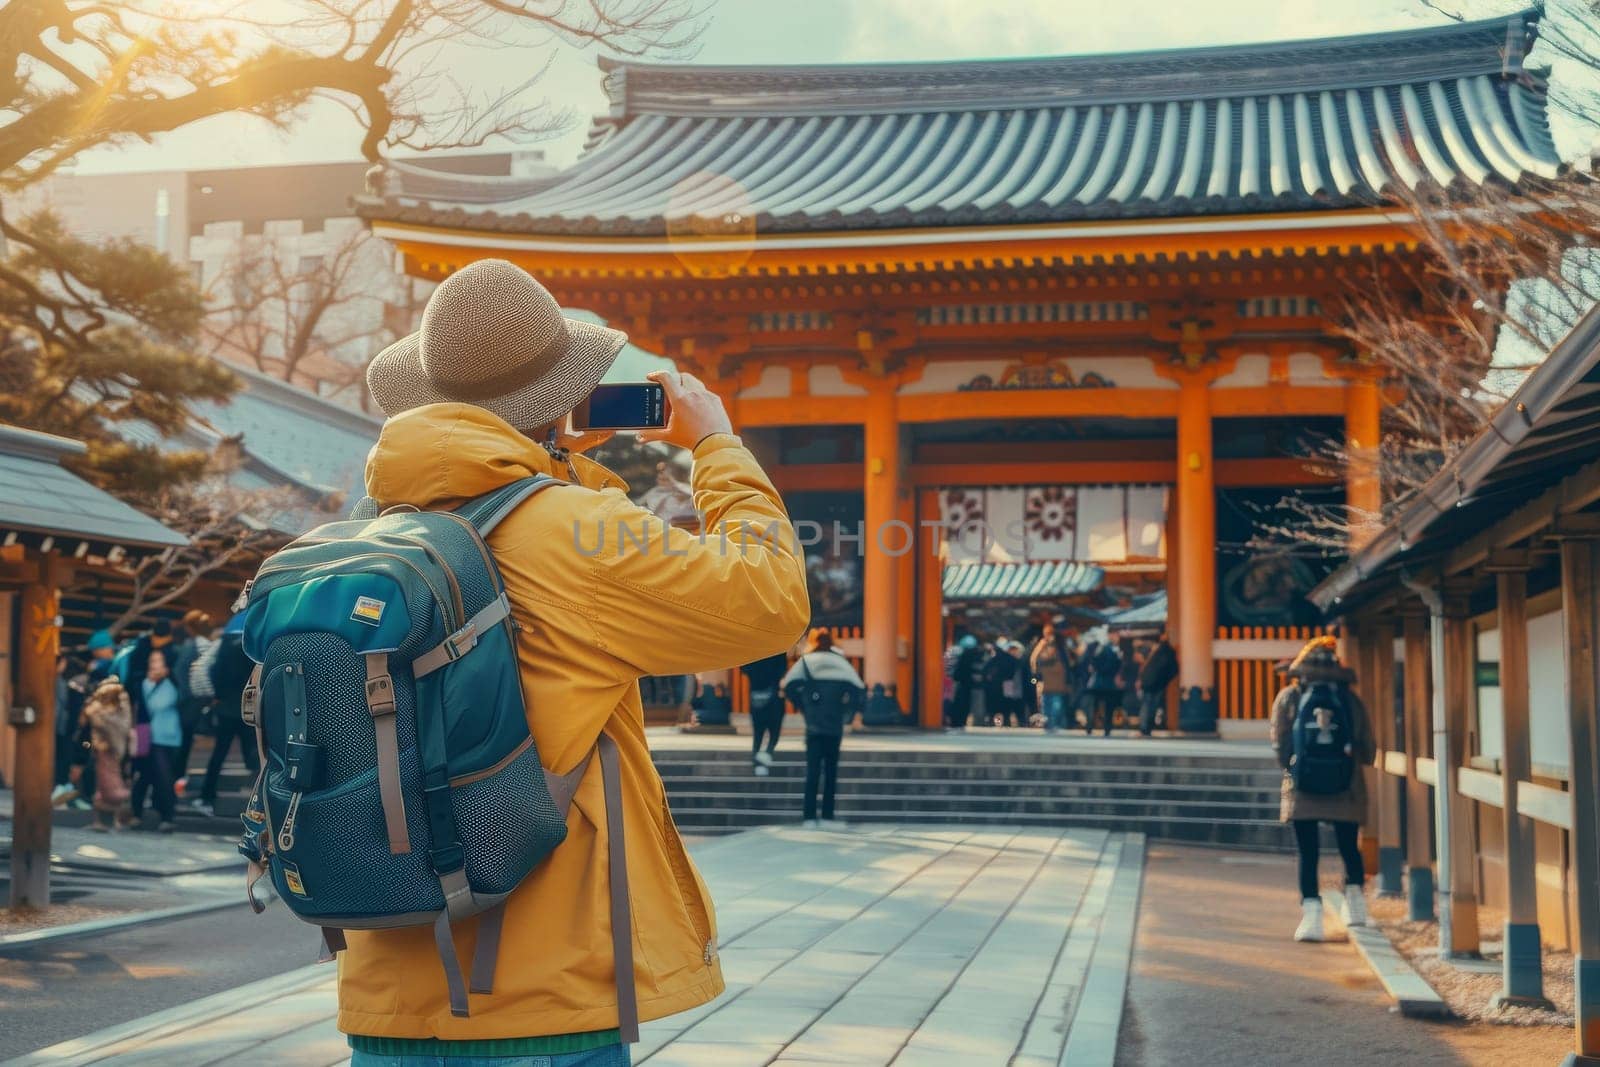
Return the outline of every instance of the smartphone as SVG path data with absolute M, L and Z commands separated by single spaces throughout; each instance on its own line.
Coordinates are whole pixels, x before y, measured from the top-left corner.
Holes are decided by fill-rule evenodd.
M 664 388 L 655 382 L 606 384 L 598 385 L 588 398 L 577 406 L 573 413 L 573 429 L 608 429 L 627 430 L 665 427 L 670 415 Z

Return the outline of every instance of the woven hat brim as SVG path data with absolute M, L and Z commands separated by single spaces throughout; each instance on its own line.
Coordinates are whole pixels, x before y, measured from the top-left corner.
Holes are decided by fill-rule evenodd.
M 628 338 L 622 331 L 578 320 L 566 319 L 568 342 L 565 350 L 531 382 L 502 396 L 464 401 L 439 389 L 421 366 L 420 333 L 412 334 L 388 346 L 372 360 L 367 373 L 369 392 L 385 414 L 391 417 L 421 406 L 439 403 L 471 403 L 493 413 L 517 429 L 526 430 L 544 426 L 567 414 L 592 392 L 613 364 Z

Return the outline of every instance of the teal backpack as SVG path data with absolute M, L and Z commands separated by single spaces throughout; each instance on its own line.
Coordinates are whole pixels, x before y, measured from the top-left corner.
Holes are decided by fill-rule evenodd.
M 577 768 L 562 776 L 544 770 L 527 723 L 508 597 L 484 539 L 515 507 L 556 481 L 542 476 L 520 480 L 448 513 L 358 505 L 350 520 L 319 526 L 268 559 L 245 590 L 243 648 L 256 665 L 242 703 L 242 716 L 256 729 L 263 767 L 244 817 L 246 832 L 239 850 L 251 861 L 247 891 L 257 912 L 253 883 L 264 874 L 296 917 L 322 928 L 327 957 L 344 947 L 344 930 L 432 925 L 455 1016 L 468 1015 L 468 987 L 454 945 L 451 923 L 478 915 L 478 935 L 470 972 L 470 992 L 491 993 L 505 899 L 567 835 L 566 816 L 576 788 L 596 751 L 602 768 L 611 852 L 612 920 L 620 1025 L 625 1041 L 638 1040 L 617 749 L 605 735 Z

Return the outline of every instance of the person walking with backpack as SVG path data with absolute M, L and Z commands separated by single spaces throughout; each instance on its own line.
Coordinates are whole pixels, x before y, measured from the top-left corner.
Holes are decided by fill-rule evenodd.
M 1366 813 L 1366 791 L 1362 768 L 1375 758 L 1375 743 L 1367 711 L 1352 687 L 1355 675 L 1337 660 L 1335 638 L 1321 635 L 1307 643 L 1289 666 L 1290 683 L 1275 698 L 1271 720 L 1271 742 L 1283 771 L 1281 818 L 1293 828 L 1298 854 L 1302 918 L 1293 936 L 1296 941 L 1320 942 L 1325 934 L 1318 876 L 1320 822 L 1330 823 L 1345 870 L 1344 919 L 1348 926 L 1366 925 L 1365 874 L 1358 842 L 1359 825 Z
M 845 726 L 861 708 L 866 685 L 847 658 L 834 647 L 831 633 L 822 627 L 811 630 L 805 652 L 782 679 L 784 693 L 805 716 L 807 767 L 803 805 L 803 826 L 811 828 L 843 829 L 844 822 L 835 818 L 835 796 L 842 738 Z M 818 814 L 818 790 L 821 794 L 820 820 Z
M 785 714 L 784 701 L 781 691 L 781 682 L 789 665 L 787 653 L 781 652 L 744 665 L 741 669 L 749 681 L 749 697 L 752 732 L 752 757 L 753 773 L 757 776 L 768 776 L 783 724 Z
M 572 432 L 569 415 L 588 398 L 627 341 L 622 332 L 570 318 L 530 274 L 504 260 L 482 260 L 455 271 L 431 293 L 419 331 L 384 349 L 368 367 L 368 390 L 388 417 L 368 460 L 360 522 L 330 524 L 275 554 L 248 590 L 244 647 L 262 666 L 241 707 L 272 755 L 250 807 L 242 849 L 299 917 L 320 926 L 339 961 L 339 1028 L 351 1038 L 353 1067 L 473 1062 L 581 1067 L 625 1066 L 640 1023 L 704 1005 L 723 991 L 714 905 L 675 827 L 647 744 L 639 679 L 692 674 L 771 655 L 793 646 L 809 618 L 804 559 L 776 489 L 732 428 L 721 400 L 690 373 L 653 372 L 668 405 L 667 425 L 638 435 L 692 453 L 691 485 L 706 537 L 674 528 L 628 499 L 622 479 L 580 454 L 610 435 Z

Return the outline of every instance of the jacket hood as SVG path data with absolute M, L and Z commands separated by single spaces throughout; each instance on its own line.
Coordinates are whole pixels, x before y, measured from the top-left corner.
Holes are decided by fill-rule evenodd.
M 428 509 L 470 499 L 530 475 L 545 474 L 594 489 L 627 487 L 623 480 L 597 463 L 576 454 L 561 462 L 541 445 L 486 410 L 471 404 L 450 403 L 419 406 L 387 420 L 367 460 L 365 478 L 367 493 L 385 507 L 402 504 Z

